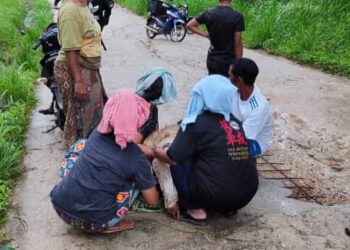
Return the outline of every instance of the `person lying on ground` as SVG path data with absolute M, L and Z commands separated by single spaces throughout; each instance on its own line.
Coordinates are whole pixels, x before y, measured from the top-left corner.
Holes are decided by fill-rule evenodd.
M 160 202 L 152 174 L 150 161 L 138 146 L 133 141 L 139 130 L 149 119 L 150 109 L 150 104 L 130 90 L 119 90 L 109 99 L 104 108 L 102 119 L 97 128 L 87 140 L 80 140 L 71 147 L 65 156 L 59 182 L 53 189 L 50 194 L 53 206 L 60 218 L 73 227 L 88 233 L 111 233 L 134 228 L 134 223 L 123 218 L 141 191 L 146 202 L 151 205 L 156 205 Z
M 251 157 L 257 157 L 265 153 L 271 145 L 272 129 L 272 116 L 269 103 L 260 90 L 254 83 L 259 71 L 258 67 L 253 60 L 246 58 L 241 58 L 231 65 L 229 71 L 229 78 L 231 82 L 236 88 L 233 96 L 232 111 L 231 111 L 234 116 L 243 123 L 243 128 L 246 136 L 249 142 L 249 149 Z
M 226 77 L 219 75 L 211 75 L 202 79 L 193 87 L 192 94 L 186 113 L 181 123 L 179 131 L 169 149 L 156 148 L 152 149 L 155 157 L 172 164 L 171 169 L 171 174 L 179 196 L 179 205 L 184 211 L 183 216 L 193 223 L 203 224 L 206 220 L 208 209 L 226 214 L 234 212 L 248 204 L 258 190 L 258 175 L 256 167 L 256 160 L 249 157 L 248 143 L 240 121 L 231 114 L 232 100 L 235 88 Z M 180 209 L 176 206 L 168 211 L 178 218 Z

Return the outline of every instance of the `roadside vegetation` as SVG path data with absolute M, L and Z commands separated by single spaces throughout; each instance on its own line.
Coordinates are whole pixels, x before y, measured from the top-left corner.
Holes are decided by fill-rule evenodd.
M 34 86 L 35 80 L 38 76 L 40 68 L 38 63 L 40 59 L 40 52 L 32 50 L 32 45 L 40 35 L 43 29 L 52 19 L 52 15 L 49 9 L 49 4 L 47 0 L 0 0 L 0 7 L 1 11 L 0 20 L 0 228 L 9 217 L 5 214 L 9 206 L 9 200 L 14 182 L 24 170 L 22 166 L 22 161 L 24 153 L 24 146 L 25 136 L 31 111 L 35 103 Z
M 245 47 L 256 49 L 263 49 L 273 54 L 284 56 L 302 63 L 309 64 L 326 71 L 350 77 L 350 1 L 346 0 L 307 0 L 233 0 L 233 7 L 241 12 L 245 16 L 246 30 L 243 34 L 244 44 Z M 181 3 L 189 5 L 190 15 L 195 16 L 207 9 L 215 6 L 219 2 L 216 0 L 175 0 L 172 2 L 177 4 Z M 147 0 L 118 0 L 118 3 L 141 15 L 147 15 Z

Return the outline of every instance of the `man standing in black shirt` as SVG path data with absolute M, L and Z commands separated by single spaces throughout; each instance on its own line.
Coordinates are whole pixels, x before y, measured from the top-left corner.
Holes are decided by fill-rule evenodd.
M 227 77 L 230 65 L 237 59 L 242 58 L 243 52 L 243 47 L 241 37 L 241 32 L 245 30 L 244 19 L 240 13 L 231 8 L 232 0 L 219 0 L 219 5 L 203 13 L 199 16 L 191 20 L 187 25 L 188 29 L 201 36 L 208 38 L 211 42 L 207 57 L 207 67 L 209 75 L 212 74 L 220 74 Z M 198 26 L 202 24 L 206 25 L 207 32 L 202 32 Z

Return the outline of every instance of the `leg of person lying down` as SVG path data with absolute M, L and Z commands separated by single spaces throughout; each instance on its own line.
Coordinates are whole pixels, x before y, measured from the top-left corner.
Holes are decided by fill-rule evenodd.
M 164 200 L 164 204 L 167 209 L 171 208 L 177 205 L 178 199 L 178 194 L 176 189 L 174 185 L 170 170 L 170 168 L 169 164 L 159 161 L 161 160 L 155 159 L 153 162 L 153 168 L 156 175 L 162 191 L 163 192 Z
M 163 162 L 157 159 L 153 160 L 153 168 L 156 175 L 162 191 L 163 192 L 165 207 L 169 210 L 177 205 L 178 199 L 178 194 L 176 189 L 171 175 L 170 168 L 169 164 Z M 151 147 L 156 146 L 162 148 L 166 146 L 170 145 L 175 137 L 178 130 L 178 125 L 170 125 L 151 134 L 144 142 L 145 146 Z

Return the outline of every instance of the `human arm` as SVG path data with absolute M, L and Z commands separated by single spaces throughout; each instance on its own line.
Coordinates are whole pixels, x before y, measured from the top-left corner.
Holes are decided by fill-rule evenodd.
M 201 31 L 199 25 L 199 24 L 196 18 L 193 18 L 189 23 L 188 21 L 187 28 L 188 29 L 193 32 L 201 36 L 209 39 L 209 33 L 207 32 Z
M 87 89 L 85 84 L 83 81 L 79 63 L 78 64 L 79 50 L 71 50 L 65 52 L 66 54 L 68 71 L 74 80 L 75 85 L 74 86 L 74 93 L 76 98 L 81 101 L 85 100 L 85 99 L 87 95 Z
M 248 116 L 243 122 L 243 127 L 246 136 L 249 142 L 250 154 L 254 156 L 258 156 L 263 154 L 267 151 L 271 144 L 272 130 L 272 115 L 270 111 L 269 105 L 267 104 L 262 108 L 256 110 L 250 114 Z
M 172 165 L 176 165 L 176 162 L 171 159 L 167 153 L 168 148 L 163 148 L 153 147 L 153 157 L 156 158 L 157 158 L 162 161 Z
M 174 165 L 178 163 L 184 162 L 192 157 L 196 150 L 196 141 L 194 133 L 194 127 L 192 123 L 186 127 L 185 133 L 180 127 L 176 136 L 173 141 L 169 148 L 167 147 L 161 148 L 157 147 L 153 147 L 154 156 L 162 161 L 166 162 L 170 164 Z
M 153 205 L 154 206 L 159 204 L 159 194 L 156 188 L 154 187 L 146 189 L 142 190 L 141 191 L 142 195 L 145 200 L 149 205 Z
M 61 49 L 65 54 L 67 63 L 68 71 L 75 83 L 74 90 L 75 95 L 78 100 L 84 100 L 87 94 L 87 90 L 82 78 L 82 76 L 78 59 L 80 55 L 79 54 L 83 43 L 82 30 L 82 22 L 77 16 L 77 10 L 74 8 L 70 9 L 67 9 L 63 12 L 59 14 L 58 22 L 59 34 Z
M 154 151 L 150 148 L 140 143 L 136 143 L 137 145 L 146 156 L 150 159 L 154 158 Z M 134 141 L 135 143 L 135 138 Z
M 234 34 L 234 38 L 233 36 L 234 42 L 234 51 L 236 58 L 236 60 L 242 58 L 243 56 L 243 48 L 242 37 L 242 33 L 245 29 L 245 25 L 243 16 L 241 15 L 240 14 L 235 25 Z
M 242 58 L 243 54 L 243 46 L 241 36 L 241 32 L 235 32 L 234 35 L 234 48 L 235 52 L 236 60 Z
M 156 189 L 152 171 L 152 167 L 150 162 L 144 155 L 140 154 L 139 156 L 139 160 L 133 163 L 135 163 L 134 167 L 133 180 L 135 184 L 135 185 L 141 192 L 144 197 L 146 202 L 151 205 L 157 205 L 159 202 L 159 195 L 157 189 Z

